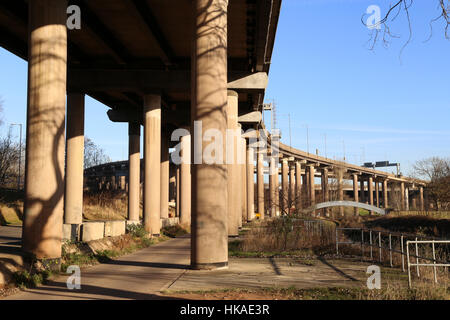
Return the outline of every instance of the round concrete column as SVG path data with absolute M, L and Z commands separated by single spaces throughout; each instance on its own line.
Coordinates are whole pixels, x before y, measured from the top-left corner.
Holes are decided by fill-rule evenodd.
M 28 91 L 25 184 L 24 217 L 22 247 L 25 252 L 34 256 L 38 259 L 57 259 L 61 257 L 61 248 L 64 196 L 65 106 L 66 101 L 67 37 L 66 18 L 67 1 L 61 0 L 36 0 L 29 2 L 29 17 L 28 28 L 29 32 Z
M 176 168 L 176 217 L 180 218 L 180 167 L 179 164 Z
M 295 166 L 293 165 L 292 164 L 289 168 L 289 207 L 291 208 L 295 208 Z
M 343 169 L 337 169 L 337 173 L 338 191 L 338 199 L 339 201 L 343 201 L 344 200 L 343 181 L 343 177 L 344 173 Z M 342 206 L 339 207 L 339 212 L 340 216 L 344 216 L 345 212 L 344 211 L 344 207 Z
M 368 179 L 368 189 L 369 197 L 368 195 L 370 205 L 374 205 L 373 188 L 373 178 L 371 175 Z M 373 213 L 371 210 L 370 212 L 371 216 Z
M 405 186 L 404 182 L 401 182 L 400 185 L 401 201 L 401 205 L 400 207 L 403 212 L 406 208 L 405 201 Z
M 383 180 L 382 188 L 383 190 L 383 204 L 384 208 L 387 208 L 388 206 L 388 190 L 387 179 Z
M 379 182 L 377 181 L 375 181 L 375 202 L 377 207 L 380 207 L 380 203 L 379 190 Z
M 405 210 L 408 211 L 409 211 L 409 189 L 407 186 L 405 189 Z
M 241 198 L 242 218 L 241 222 L 242 221 L 246 223 L 248 221 L 247 204 L 247 181 L 246 176 L 247 172 L 246 163 L 246 139 L 241 137 L 240 139 L 241 143 L 241 147 L 240 151 L 241 157 L 240 169 L 241 175 L 240 173 L 241 191 Z
M 67 224 L 82 224 L 83 202 L 84 148 L 84 111 L 85 109 L 84 94 L 70 93 L 67 96 L 67 123 L 66 168 L 66 179 L 64 215 L 64 222 Z
M 279 168 L 277 164 L 275 168 L 274 182 L 274 186 L 275 190 L 274 189 L 275 195 L 274 194 L 275 199 L 275 210 L 276 216 L 279 216 L 280 214 L 280 202 L 279 183 Z
M 365 190 L 364 179 L 361 175 L 360 178 L 360 199 L 361 203 L 365 203 Z
M 129 131 L 129 171 L 128 194 L 128 220 L 133 221 L 139 221 L 140 205 L 140 123 L 128 123 Z
M 295 191 L 296 205 L 297 211 L 298 211 L 303 208 L 302 207 L 301 187 L 301 163 L 298 161 L 296 161 L 295 164 L 295 168 L 296 188 L 295 186 L 296 193 Z M 277 174 L 278 176 L 278 171 Z
M 424 196 L 423 187 L 419 187 L 419 206 L 421 211 L 424 211 Z
M 180 176 L 180 216 L 180 223 L 184 225 L 190 226 L 191 222 L 191 135 L 186 135 L 181 138 L 181 153 Z
M 192 94 L 191 117 L 192 121 L 200 121 L 202 129 L 195 133 L 193 140 L 194 159 L 202 159 L 203 151 L 211 142 L 203 140 L 203 133 L 211 129 L 225 137 L 227 125 L 226 113 L 227 99 L 227 0 L 193 0 L 195 28 L 193 37 L 192 78 Z M 192 173 L 192 183 L 193 187 L 192 200 L 191 264 L 194 269 L 210 269 L 228 266 L 228 233 L 227 223 L 228 218 L 227 165 L 222 161 L 216 161 L 212 164 L 194 161 Z M 223 143 L 223 153 L 225 156 L 226 148 Z
M 247 150 L 247 162 L 246 160 L 247 166 L 247 204 L 248 220 L 250 221 L 254 219 L 255 208 L 254 207 L 254 150 L 250 147 L 248 147 Z
M 144 226 L 146 231 L 153 235 L 158 236 L 160 233 L 161 224 L 160 220 L 161 180 L 161 96 L 149 94 L 144 96 L 144 184 Z
M 309 189 L 310 205 L 315 205 L 315 169 L 314 165 L 308 165 L 309 173 L 309 178 L 308 185 Z
M 275 217 L 276 215 L 276 210 L 275 191 L 275 179 L 278 174 L 276 166 L 275 168 L 276 162 L 274 157 L 270 157 L 269 170 L 269 209 L 270 217 Z
M 238 146 L 240 138 L 237 134 L 238 126 L 238 94 L 234 91 L 229 90 L 227 93 L 227 107 L 226 111 L 227 117 L 227 154 L 226 161 L 227 159 L 228 179 L 227 183 L 228 197 L 228 236 L 238 236 L 240 227 L 242 226 L 240 195 L 241 188 L 240 179 L 240 174 L 238 161 L 238 150 L 240 149 Z
M 160 218 L 165 219 L 169 218 L 169 207 L 168 202 L 169 204 L 169 157 L 168 138 L 166 134 L 162 134 L 161 147 L 161 170 L 160 191 L 161 189 L 160 198 L 160 206 L 161 204 Z
M 328 168 L 323 168 L 322 173 L 322 196 L 323 202 L 325 202 L 329 201 L 329 190 L 328 177 L 329 173 Z M 324 208 L 323 212 L 324 216 L 329 216 L 329 212 L 328 208 Z
M 288 204 L 289 188 L 289 184 L 288 177 L 289 173 L 288 160 L 286 159 L 282 159 L 282 196 L 281 194 L 282 207 L 281 209 L 284 214 L 288 214 L 289 212 Z
M 257 196 L 258 212 L 260 215 L 260 219 L 263 220 L 265 214 L 264 209 L 265 211 L 264 204 L 264 177 L 263 170 L 264 172 L 263 161 L 263 155 L 261 152 L 257 154 Z
M 353 174 L 353 188 L 354 200 L 355 202 L 359 202 L 358 185 L 358 174 Z M 359 208 L 355 207 L 354 210 L 354 214 L 357 215 L 359 214 Z

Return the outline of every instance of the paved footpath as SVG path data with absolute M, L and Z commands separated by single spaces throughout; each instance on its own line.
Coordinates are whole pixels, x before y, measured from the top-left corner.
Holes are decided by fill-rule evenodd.
M 9 300 L 17 300 L 88 299 L 161 299 L 158 293 L 168 287 L 187 270 L 190 259 L 190 236 L 169 240 L 125 256 L 120 257 L 108 263 L 92 266 L 81 270 L 81 290 L 69 290 L 66 284 L 67 276 L 63 275 L 57 277 L 45 285 L 35 289 L 28 289 L 22 292 L 8 297 Z M 167 295 L 164 299 L 170 299 Z

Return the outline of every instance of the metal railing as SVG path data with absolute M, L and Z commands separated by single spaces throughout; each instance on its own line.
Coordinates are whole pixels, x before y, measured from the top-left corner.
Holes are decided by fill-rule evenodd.
M 407 264 L 409 279 L 409 285 L 411 288 L 410 271 L 410 266 L 416 266 L 416 272 L 418 277 L 420 277 L 420 266 L 433 266 L 434 270 L 435 282 L 437 282 L 437 276 L 436 267 L 450 267 L 450 261 L 440 261 L 436 260 L 436 255 L 435 244 L 450 244 L 450 240 L 439 239 L 432 237 L 419 236 L 410 234 L 376 230 L 361 228 L 336 228 L 336 253 L 339 254 L 339 244 L 357 244 L 361 246 L 361 257 L 364 258 L 365 248 L 367 245 L 370 249 L 370 259 L 374 261 L 374 248 L 378 248 L 379 256 L 379 262 L 383 262 L 383 250 L 388 251 L 389 253 L 389 263 L 392 268 L 393 266 L 393 253 L 397 253 L 401 255 L 402 272 L 407 272 L 405 267 Z M 361 236 L 359 241 L 339 241 L 339 231 L 360 231 Z M 433 258 L 425 257 L 419 255 L 419 244 L 425 244 L 430 242 L 432 245 Z M 382 236 L 383 234 L 387 235 L 388 241 L 388 247 L 383 246 Z M 393 248 L 393 243 L 396 236 L 400 245 L 400 250 Z M 415 254 L 409 254 L 409 244 L 415 244 Z M 425 260 L 434 262 L 431 264 L 419 263 L 419 259 Z M 416 258 L 416 263 L 411 263 L 409 257 L 413 257 Z M 365 234 L 368 234 L 369 238 L 369 242 L 365 243 Z M 408 238 L 414 238 L 414 240 L 408 240 Z M 423 240 L 418 240 L 420 238 Z

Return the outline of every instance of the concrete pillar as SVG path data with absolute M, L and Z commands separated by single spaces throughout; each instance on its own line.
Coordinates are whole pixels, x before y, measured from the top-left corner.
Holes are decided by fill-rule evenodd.
M 302 201 L 301 192 L 301 167 L 301 163 L 298 161 L 296 161 L 295 164 L 295 174 L 296 182 L 295 187 L 296 207 L 298 213 L 302 208 L 302 204 L 301 199 Z M 277 171 L 277 178 L 278 176 L 278 169 Z
M 315 170 L 314 165 L 308 165 L 309 177 L 308 185 L 309 189 L 309 196 L 310 204 L 311 206 L 315 205 Z
M 65 122 L 67 42 L 66 13 L 67 1 L 59 0 L 37 0 L 29 2 L 28 28 L 29 32 L 28 89 L 28 95 L 26 141 L 25 194 L 24 205 L 24 218 L 22 242 L 22 248 L 25 253 L 33 255 L 38 259 L 59 259 L 61 255 L 61 245 L 64 201 L 64 180 Z
M 83 200 L 83 186 L 84 164 L 84 111 L 85 107 L 84 98 L 84 94 L 70 93 L 67 96 L 67 120 L 66 168 L 66 177 L 64 216 L 64 222 L 67 224 L 82 224 Z
M 241 188 L 241 192 L 240 194 L 241 196 L 242 220 L 245 224 L 248 220 L 247 205 L 247 181 L 246 174 L 247 176 L 247 171 L 246 162 L 247 164 L 246 155 L 247 157 L 246 148 L 246 139 L 241 137 L 240 139 L 241 143 L 240 153 L 242 158 L 242 162 L 240 164 L 240 172 L 241 172 L 240 176 Z
M 146 231 L 153 235 L 158 236 L 160 233 L 161 224 L 160 220 L 161 198 L 161 114 L 161 96 L 157 95 L 149 94 L 144 96 L 144 185 L 144 226 Z
M 126 176 L 120 176 L 120 188 L 123 192 L 126 188 Z
M 193 139 L 194 159 L 202 158 L 203 151 L 211 142 L 202 140 L 203 132 L 212 129 L 221 133 L 222 137 L 225 136 L 227 125 L 226 113 L 227 99 L 227 0 L 193 0 L 195 28 L 194 29 L 192 57 L 192 92 L 191 117 L 192 121 L 201 121 L 202 128 Z M 196 269 L 211 269 L 228 266 L 228 257 L 227 206 L 228 202 L 227 181 L 227 167 L 224 162 L 217 161 L 213 164 L 204 163 L 198 164 L 195 160 L 192 169 L 192 183 L 193 189 L 192 198 L 191 257 L 191 266 Z M 223 155 L 227 151 L 224 143 L 223 148 Z
M 180 179 L 180 168 L 179 164 L 176 168 L 176 217 L 180 217 Z
M 227 93 L 227 106 L 226 110 L 227 120 L 227 126 L 228 132 L 234 132 L 226 137 L 228 138 L 227 142 L 227 160 L 228 180 L 227 184 L 228 196 L 228 236 L 238 236 L 240 226 L 242 226 L 240 195 L 240 178 L 239 165 L 237 161 L 238 157 L 238 145 L 240 137 L 235 134 L 238 128 L 238 94 L 234 91 L 229 90 Z
M 289 170 L 288 165 L 288 161 L 285 157 L 285 159 L 282 159 L 282 188 L 281 199 L 282 203 L 281 205 L 282 211 L 284 214 L 288 214 L 289 210 L 288 205 L 288 192 L 289 188 L 288 179 L 288 172 Z
M 407 186 L 405 189 L 405 210 L 408 211 L 409 211 L 409 189 Z
M 275 195 L 274 193 L 275 203 L 275 216 L 280 216 L 280 201 L 279 182 L 279 169 L 278 165 L 275 166 L 274 183 L 274 189 Z M 278 161 L 275 162 L 278 163 Z
M 388 206 L 388 188 L 387 179 L 385 179 L 384 178 L 382 187 L 383 191 L 383 204 L 384 208 L 387 208 Z
M 181 156 L 180 173 L 180 211 L 179 215 L 180 223 L 186 225 L 191 225 L 191 135 L 186 135 L 181 138 L 181 149 L 180 158 Z
M 364 180 L 363 176 L 360 176 L 360 199 L 361 203 L 365 203 L 366 199 L 365 201 L 365 191 Z
M 295 208 L 295 166 L 291 165 L 290 164 L 289 171 L 289 206 L 290 208 L 288 209 Z
M 424 211 L 424 195 L 423 188 L 421 185 L 419 188 L 419 205 L 420 211 Z
M 258 153 L 257 156 L 257 196 L 258 212 L 260 215 L 261 219 L 264 219 L 264 177 L 263 173 L 264 169 L 263 162 L 263 153 Z
M 322 189 L 322 198 L 323 202 L 328 202 L 329 200 L 329 192 L 328 175 L 329 173 L 328 168 L 323 168 L 322 173 L 321 183 Z M 323 211 L 323 215 L 328 217 L 329 215 L 329 210 L 328 208 L 324 208 Z
M 369 200 L 369 204 L 372 205 L 374 204 L 373 189 L 373 177 L 371 176 L 369 176 L 368 181 L 368 189 L 369 197 L 368 195 Z M 370 211 L 370 215 L 374 214 L 373 213 L 373 211 Z
M 276 217 L 277 215 L 277 203 L 276 198 L 277 194 L 276 189 L 276 180 L 278 177 L 278 168 L 276 165 L 276 160 L 275 158 L 271 156 L 270 158 L 269 171 L 269 182 L 270 208 L 269 206 L 270 217 Z
M 358 185 L 358 174 L 353 174 L 353 186 L 354 200 L 355 202 L 359 202 Z M 359 208 L 355 207 L 354 209 L 354 213 L 355 215 L 359 215 Z
M 247 165 L 247 210 L 248 216 L 247 220 L 250 221 L 254 219 L 255 210 L 254 205 L 254 153 L 253 148 L 249 147 L 247 149 L 247 157 L 246 161 Z
M 344 200 L 343 183 L 343 177 L 344 173 L 342 169 L 337 169 L 337 173 L 338 191 L 338 199 L 339 201 L 343 201 Z M 342 206 L 339 207 L 339 212 L 340 216 L 344 216 L 344 207 Z
M 131 221 L 139 221 L 140 205 L 140 123 L 129 123 L 129 172 L 128 195 L 128 219 Z
M 379 190 L 379 182 L 377 181 L 375 181 L 375 202 L 377 207 L 380 207 L 380 203 Z
M 161 172 L 160 185 L 160 206 L 161 204 L 160 218 L 164 219 L 169 217 L 169 161 L 169 157 L 168 138 L 167 134 L 162 134 L 161 147 L 161 159 L 160 168 Z
M 400 207 L 402 211 L 405 211 L 406 208 L 405 203 L 405 186 L 404 182 L 401 182 L 400 185 L 400 191 L 401 197 L 400 195 L 401 201 L 401 205 Z

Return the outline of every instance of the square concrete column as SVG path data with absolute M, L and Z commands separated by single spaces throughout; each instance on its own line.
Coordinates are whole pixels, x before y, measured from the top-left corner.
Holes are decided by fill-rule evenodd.
M 246 169 L 247 171 L 247 177 L 246 175 L 247 181 L 247 203 L 248 221 L 250 221 L 254 219 L 255 210 L 254 205 L 254 152 L 253 148 L 249 147 L 247 149 Z
M 165 133 L 161 135 L 161 159 L 160 168 L 161 172 L 160 185 L 160 206 L 161 204 L 160 218 L 164 219 L 169 217 L 169 157 L 168 138 L 168 134 Z
M 131 122 L 128 124 L 129 144 L 129 171 L 128 194 L 128 220 L 136 222 L 140 220 L 139 213 L 140 215 L 140 124 Z
M 275 217 L 276 215 L 276 194 L 275 190 L 276 186 L 276 181 L 275 181 L 278 176 L 278 168 L 276 167 L 276 163 L 275 158 L 271 156 L 269 159 L 269 198 L 269 209 L 270 217 Z
M 424 211 L 424 195 L 423 188 L 421 185 L 419 188 L 419 207 L 421 211 Z
M 308 165 L 308 171 L 309 179 L 308 183 L 309 191 L 309 201 L 311 206 L 315 205 L 315 169 L 314 165 Z
M 240 139 L 241 143 L 241 147 L 240 151 L 242 159 L 241 158 L 240 169 L 241 169 L 240 180 L 242 186 L 241 189 L 241 196 L 242 218 L 241 222 L 242 221 L 246 223 L 248 221 L 247 204 L 247 179 L 246 177 L 247 173 L 247 169 L 246 165 L 247 161 L 246 156 L 247 156 L 246 149 L 246 139 L 241 137 Z
M 377 207 L 380 207 L 380 203 L 379 190 L 379 182 L 377 181 L 375 181 L 375 202 Z
M 358 185 L 358 174 L 353 174 L 353 188 L 354 200 L 355 202 L 359 202 Z M 356 206 L 354 209 L 354 213 L 355 215 L 359 215 L 359 210 Z
M 260 215 L 260 219 L 263 220 L 265 214 L 264 209 L 265 211 L 264 204 L 264 176 L 263 153 L 259 152 L 257 155 L 257 196 L 258 212 Z
M 192 57 L 191 112 L 191 120 L 201 124 L 201 128 L 192 139 L 194 163 L 192 167 L 192 211 L 191 244 L 191 266 L 196 269 L 211 269 L 228 266 L 228 208 L 228 201 L 227 182 L 228 176 L 227 167 L 224 161 L 215 161 L 211 164 L 203 161 L 203 150 L 212 143 L 203 139 L 204 133 L 212 130 L 225 138 L 227 123 L 226 113 L 227 99 L 227 14 L 228 0 L 195 0 L 192 2 L 194 9 L 194 28 Z M 223 155 L 227 147 L 223 144 Z M 201 163 L 196 163 L 199 157 Z
M 83 187 L 84 165 L 84 117 L 85 105 L 84 94 L 74 93 L 67 94 L 67 112 L 66 165 L 65 196 L 64 200 L 65 204 L 64 209 L 64 222 L 67 224 L 73 224 L 78 225 L 82 223 L 83 203 Z
M 400 184 L 400 194 L 401 202 L 400 209 L 403 211 L 405 211 L 406 208 L 405 203 L 405 184 L 406 183 L 402 182 Z
M 61 255 L 61 246 L 64 200 L 64 166 L 66 89 L 67 51 L 67 37 L 66 18 L 67 1 L 61 0 L 29 0 L 28 23 L 29 36 L 28 41 L 28 99 L 27 112 L 25 184 L 24 217 L 22 241 L 22 248 L 24 252 L 41 260 L 52 259 L 59 259 Z
M 241 196 L 240 167 L 238 163 L 238 157 L 240 138 L 240 133 L 238 134 L 238 95 L 235 91 L 227 90 L 227 106 L 226 110 L 227 120 L 227 158 L 226 156 L 228 175 L 227 185 L 228 195 L 228 203 L 227 207 L 228 213 L 228 236 L 238 237 L 239 229 L 242 225 L 241 210 Z
M 296 200 L 296 204 L 297 212 L 302 209 L 302 205 L 301 186 L 302 188 L 301 181 L 301 176 L 302 178 L 301 169 L 301 165 L 300 161 L 296 161 L 295 164 L 295 170 L 296 186 L 295 190 L 296 190 L 295 194 Z M 277 177 L 278 175 L 278 169 L 277 171 Z
M 184 225 L 190 226 L 191 224 L 191 163 L 191 135 L 186 135 L 181 138 L 181 148 L 180 181 L 180 197 L 179 195 L 180 203 L 180 211 L 179 215 L 180 223 Z
M 369 176 L 368 181 L 368 189 L 369 197 L 368 195 L 370 205 L 374 205 L 373 182 L 373 177 L 371 176 Z M 374 214 L 373 213 L 373 211 L 370 211 L 370 215 Z
M 159 236 L 161 225 L 160 219 L 161 201 L 161 113 L 161 95 L 148 94 L 144 96 L 144 186 L 144 226 L 146 231 L 155 236 Z
M 294 208 L 295 208 L 295 165 L 290 164 L 289 169 L 289 209 Z
M 360 176 L 360 201 L 361 203 L 365 203 L 366 202 L 365 197 L 365 190 L 364 177 L 362 176 Z
M 384 208 L 388 208 L 388 188 L 387 179 L 384 179 L 383 182 L 382 186 L 383 200 L 383 204 Z
M 321 174 L 321 181 L 322 201 L 324 202 L 328 202 L 329 200 L 329 185 L 328 180 L 329 176 L 329 172 L 328 168 L 323 168 Z M 328 208 L 324 208 L 323 211 L 323 216 L 329 217 L 329 210 Z
M 289 183 L 288 178 L 289 170 L 288 161 L 285 157 L 283 160 L 282 158 L 282 183 L 281 202 L 282 200 L 281 207 L 281 211 L 288 215 L 289 212 L 288 203 L 289 187 Z

